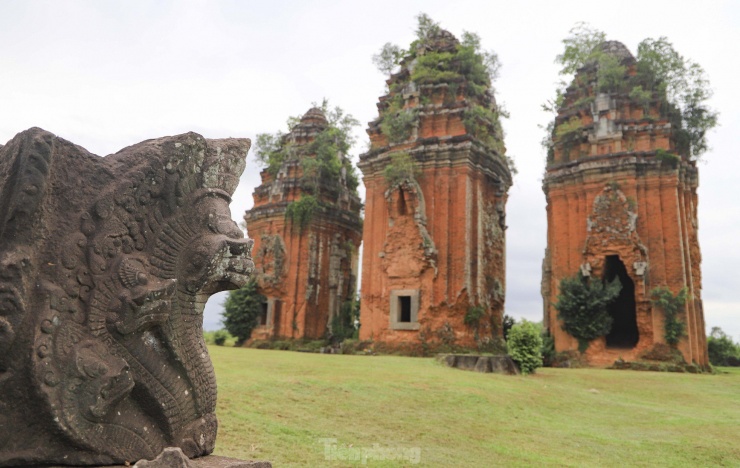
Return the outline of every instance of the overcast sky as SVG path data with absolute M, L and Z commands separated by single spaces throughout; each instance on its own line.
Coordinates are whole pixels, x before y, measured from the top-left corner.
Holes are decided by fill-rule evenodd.
M 734 1 L 632 1 L 610 2 L 578 1 L 308 1 L 23 1 L 0 0 L 0 144 L 33 125 L 43 128 L 103 156 L 145 139 L 194 131 L 208 138 L 255 137 L 257 133 L 285 130 L 286 117 L 305 113 L 313 102 L 327 98 L 362 121 L 352 155 L 354 160 L 367 146 L 366 124 L 377 116 L 376 101 L 383 92 L 385 76 L 374 68 L 371 58 L 386 41 L 406 47 L 414 38 L 415 16 L 422 10 L 459 38 L 463 30 L 479 33 L 484 48 L 496 50 L 503 65 L 497 87 L 498 98 L 512 114 L 504 123 L 507 147 L 518 167 L 507 208 L 507 313 L 519 319 L 542 320 L 542 302 L 540 294 L 541 264 L 546 241 L 545 199 L 541 189 L 545 155 L 539 143 L 549 116 L 540 110 L 540 104 L 552 97 L 559 77 L 553 60 L 562 48 L 561 41 L 578 20 L 605 31 L 609 39 L 621 41 L 634 53 L 642 38 L 667 36 L 679 52 L 704 66 L 715 92 L 711 105 L 720 112 L 720 127 L 708 137 L 712 147 L 700 165 L 699 216 L 706 327 L 720 326 L 736 340 L 740 339 L 740 158 L 738 154 L 740 115 L 738 48 L 740 41 L 740 6 Z M 260 179 L 252 153 L 231 207 L 237 221 L 252 204 L 252 192 Z M 219 328 L 221 298 L 211 298 L 204 319 L 207 330 Z

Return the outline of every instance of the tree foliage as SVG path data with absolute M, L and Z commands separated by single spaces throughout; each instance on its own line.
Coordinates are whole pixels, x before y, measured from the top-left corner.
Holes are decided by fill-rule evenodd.
M 607 335 L 611 330 L 613 319 L 608 312 L 607 305 L 617 298 L 622 286 L 617 276 L 612 282 L 604 284 L 600 280 L 588 278 L 579 273 L 576 276 L 562 279 L 559 286 L 559 293 L 554 307 L 558 310 L 560 319 L 563 323 L 563 329 L 578 340 L 581 353 L 587 349 L 590 341 L 596 338 Z
M 503 320 L 503 331 L 504 339 L 507 340 L 508 338 L 508 334 L 511 329 L 515 324 L 515 319 L 512 317 L 508 315 L 504 315 Z
M 660 96 L 665 96 L 668 102 L 676 106 L 680 114 L 681 131 L 685 133 L 684 137 L 688 145 L 689 155 L 696 158 L 708 150 L 708 143 L 706 139 L 706 132 L 718 125 L 718 113 L 710 108 L 707 103 L 713 93 L 703 68 L 698 64 L 680 55 L 666 37 L 661 37 L 656 40 L 651 38 L 644 39 L 638 46 L 637 63 L 639 76 L 645 83 L 646 88 L 656 92 Z
M 584 22 L 578 22 L 568 33 L 571 35 L 562 40 L 564 47 L 564 52 L 556 56 L 556 63 L 561 65 L 560 75 L 573 75 L 589 61 L 593 59 L 598 50 L 598 46 L 606 40 L 606 34 Z
M 381 131 L 388 139 L 389 143 L 399 143 L 407 140 L 411 137 L 412 131 L 418 120 L 418 109 L 403 109 L 403 99 L 402 95 L 398 94 L 392 99 L 380 125 Z
M 262 312 L 262 306 L 266 301 L 266 297 L 258 292 L 256 281 L 252 280 L 242 288 L 229 293 L 224 304 L 223 320 L 223 324 L 226 330 L 237 339 L 237 346 L 250 338 L 252 331 L 258 324 L 259 318 Z
M 536 324 L 523 319 L 521 322 L 514 324 L 508 333 L 507 346 L 508 352 L 512 359 L 518 363 L 521 371 L 524 374 L 534 373 L 537 368 L 543 365 L 541 352 L 542 344 L 541 330 Z
M 598 91 L 608 93 L 624 93 L 639 103 L 646 111 L 651 100 L 663 101 L 663 110 L 676 116 L 674 127 L 677 145 L 683 154 L 695 159 L 708 150 L 706 133 L 718 124 L 718 114 L 706 104 L 713 93 L 703 68 L 692 60 L 684 58 L 665 37 L 644 39 L 638 46 L 636 60 L 636 75 L 628 76 L 626 67 L 619 58 L 604 51 L 601 45 L 606 39 L 605 33 L 585 23 L 578 23 L 569 31 L 570 35 L 563 40 L 564 52 L 556 56 L 556 63 L 561 66 L 560 75 L 570 77 L 583 67 L 591 63 L 596 64 L 596 84 Z M 543 105 L 544 110 L 555 113 L 562 106 L 566 82 L 562 81 L 554 99 Z M 552 136 L 552 128 L 548 128 L 548 140 L 543 143 L 548 147 Z
M 675 296 L 666 286 L 661 286 L 651 290 L 651 301 L 654 307 L 658 307 L 664 311 L 664 329 L 665 339 L 667 343 L 673 346 L 677 345 L 681 338 L 686 335 L 685 329 L 686 325 L 679 317 L 688 298 L 688 289 L 682 288 Z
M 401 48 L 397 45 L 390 43 L 386 43 L 378 54 L 372 56 L 372 60 L 374 64 L 384 75 L 390 75 L 397 67 L 404 56 L 406 51 Z
M 266 133 L 257 134 L 255 145 L 255 155 L 258 162 L 261 166 L 266 168 L 271 175 L 276 175 L 282 164 L 291 154 L 291 145 L 283 141 L 285 134 L 278 132 L 274 134 Z

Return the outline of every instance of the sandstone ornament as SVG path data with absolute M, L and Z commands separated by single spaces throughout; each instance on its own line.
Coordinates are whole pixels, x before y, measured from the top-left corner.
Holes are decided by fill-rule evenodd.
M 202 335 L 202 314 L 205 301 L 214 293 L 246 284 L 252 272 L 251 243 L 231 219 L 229 203 L 244 168 L 249 139 L 208 140 L 194 133 L 144 141 L 103 158 L 37 127 L 21 133 L 0 149 L 0 466 L 51 464 L 100 465 L 153 459 L 167 446 L 179 447 L 190 458 L 212 452 L 218 427 L 215 415 L 216 385 L 213 369 Z

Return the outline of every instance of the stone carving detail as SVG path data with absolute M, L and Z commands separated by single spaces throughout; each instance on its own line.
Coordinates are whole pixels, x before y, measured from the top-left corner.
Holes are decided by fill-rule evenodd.
M 590 248 L 591 244 L 605 246 L 617 243 L 633 243 L 637 249 L 646 254 L 646 249 L 640 241 L 636 231 L 637 216 L 629 201 L 622 191 L 608 184 L 600 194 L 595 198 L 591 215 L 587 219 L 587 227 L 588 235 L 586 251 Z
M 274 286 L 281 282 L 284 275 L 286 256 L 285 244 L 282 238 L 279 234 L 264 234 L 260 236 L 260 245 L 254 256 L 260 281 L 268 285 Z
M 626 263 L 635 265 L 635 274 L 645 279 L 648 257 L 648 251 L 637 232 L 637 214 L 632 202 L 618 188 L 611 184 L 607 184 L 601 193 L 595 197 L 592 214 L 587 218 L 587 235 L 584 251 L 584 264 L 589 266 L 588 274 L 581 268 L 582 273 L 586 276 L 590 276 L 590 271 L 593 266 L 599 271 L 603 262 L 604 256 L 608 254 L 618 254 Z M 644 264 L 644 268 L 637 267 Z
M 243 170 L 250 143 L 247 139 L 207 140 L 193 133 L 145 141 L 103 159 L 36 127 L 18 135 L 0 150 L 0 466 L 51 464 L 103 465 L 156 457 L 166 446 L 180 447 L 189 458 L 212 452 L 217 428 L 215 415 L 216 387 L 213 370 L 202 336 L 202 310 L 210 294 L 244 285 L 252 274 L 251 245 L 231 218 L 228 205 Z

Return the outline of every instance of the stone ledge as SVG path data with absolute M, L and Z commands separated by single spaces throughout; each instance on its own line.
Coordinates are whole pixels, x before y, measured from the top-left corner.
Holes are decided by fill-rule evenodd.
M 272 468 L 272 464 L 268 461 L 250 460 L 245 460 L 234 458 L 215 455 L 208 456 L 190 459 L 186 459 L 187 465 L 192 468 Z M 128 465 L 108 465 L 102 466 L 98 465 L 97 468 L 132 468 L 137 465 L 130 464 Z M 79 467 L 52 465 L 45 468 L 96 468 L 95 466 Z M 141 466 L 142 460 L 136 464 Z M 167 465 L 169 468 L 177 465 Z
M 194 468 L 272 468 L 272 464 L 268 461 L 249 460 L 245 460 L 215 455 L 210 455 L 208 456 L 189 460 Z

